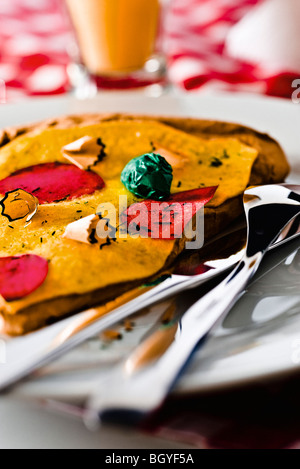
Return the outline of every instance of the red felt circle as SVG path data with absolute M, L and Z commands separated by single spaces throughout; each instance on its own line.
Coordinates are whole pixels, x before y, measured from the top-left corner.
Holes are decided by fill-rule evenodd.
M 0 293 L 6 301 L 14 301 L 25 297 L 35 291 L 46 279 L 48 272 L 48 261 L 39 256 L 30 254 L 20 256 L 0 258 Z
M 98 190 L 102 189 L 105 185 L 103 179 L 97 174 L 91 171 L 85 171 L 78 168 L 74 165 L 55 163 L 46 163 L 25 168 L 15 172 L 6 178 L 0 181 L 0 193 L 3 194 L 16 189 L 22 189 L 29 193 L 33 194 L 39 200 L 40 204 L 58 202 L 64 200 L 70 200 L 85 195 L 91 194 Z

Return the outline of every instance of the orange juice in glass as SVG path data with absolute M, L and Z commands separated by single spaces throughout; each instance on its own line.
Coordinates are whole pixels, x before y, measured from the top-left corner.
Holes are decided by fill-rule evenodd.
M 155 51 L 160 22 L 160 6 L 161 0 L 66 0 L 69 12 L 76 34 L 82 60 L 89 72 L 95 76 L 125 76 L 143 69 L 147 61 Z

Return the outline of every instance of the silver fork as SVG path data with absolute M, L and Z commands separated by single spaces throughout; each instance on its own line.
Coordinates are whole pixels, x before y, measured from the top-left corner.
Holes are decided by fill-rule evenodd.
M 286 228 L 289 224 L 300 212 L 300 195 L 292 191 L 288 186 L 274 185 L 272 186 L 262 186 L 247 190 L 244 195 L 244 205 L 247 222 L 247 246 L 243 257 L 234 270 L 227 278 L 188 309 L 181 319 L 171 327 L 166 335 L 166 340 L 170 345 L 161 357 L 152 365 L 145 368 L 129 367 L 126 361 L 127 369 L 122 364 L 114 370 L 109 378 L 102 385 L 102 389 L 96 389 L 89 400 L 86 420 L 89 425 L 100 420 L 105 420 L 130 423 L 136 422 L 161 405 L 187 365 L 195 350 L 203 343 L 214 326 L 224 318 L 243 293 L 244 289 L 256 272 L 265 254 L 278 237 L 282 241 L 288 239 L 290 231 Z

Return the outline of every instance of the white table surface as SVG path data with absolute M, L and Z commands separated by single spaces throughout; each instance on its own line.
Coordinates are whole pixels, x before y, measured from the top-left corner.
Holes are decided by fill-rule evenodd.
M 106 426 L 99 430 L 94 432 L 87 429 L 81 420 L 44 409 L 34 403 L 19 400 L 6 396 L 0 396 L 0 449 L 178 449 L 193 448 L 193 447 L 152 437 L 138 433 L 127 428 L 126 429 Z

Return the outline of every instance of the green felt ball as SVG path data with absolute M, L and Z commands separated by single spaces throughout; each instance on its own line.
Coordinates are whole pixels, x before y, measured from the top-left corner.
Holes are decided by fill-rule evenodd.
M 129 191 L 138 197 L 146 199 L 163 200 L 170 196 L 170 191 L 173 178 L 172 168 L 165 158 L 158 154 L 152 153 L 148 153 L 133 159 L 126 165 L 121 175 L 121 181 Z

